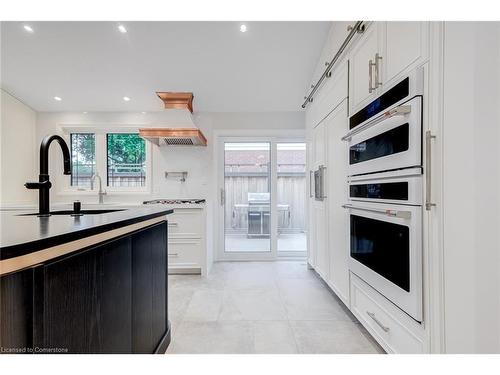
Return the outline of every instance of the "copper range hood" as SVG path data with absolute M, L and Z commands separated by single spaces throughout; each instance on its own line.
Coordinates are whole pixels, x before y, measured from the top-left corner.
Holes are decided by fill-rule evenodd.
M 194 123 L 192 116 L 193 108 L 193 93 L 185 92 L 157 92 L 158 97 L 163 101 L 166 109 L 171 117 L 169 121 L 169 127 L 159 127 L 143 128 L 139 129 L 139 135 L 144 138 L 158 145 L 181 146 L 207 146 L 207 139 Z

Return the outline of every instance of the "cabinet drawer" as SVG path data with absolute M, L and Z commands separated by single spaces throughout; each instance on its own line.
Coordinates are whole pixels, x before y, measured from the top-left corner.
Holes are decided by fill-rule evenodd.
M 168 216 L 168 224 L 169 238 L 200 238 L 202 235 L 202 215 L 203 217 L 201 210 L 197 209 L 182 209 L 178 210 L 176 209 L 173 214 Z
M 201 264 L 201 241 L 198 239 L 170 239 L 168 243 L 168 259 L 169 267 L 173 266 L 194 267 L 199 267 Z
M 395 306 L 367 284 L 355 275 L 350 273 L 351 284 L 351 311 L 379 343 L 388 353 L 424 353 L 423 327 Z

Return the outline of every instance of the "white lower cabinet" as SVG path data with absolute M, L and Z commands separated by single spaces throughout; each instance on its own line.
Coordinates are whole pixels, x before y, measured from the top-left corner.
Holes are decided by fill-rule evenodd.
M 175 208 L 173 214 L 169 215 L 168 220 L 168 256 L 169 274 L 199 274 L 206 275 L 207 269 L 206 224 L 206 217 L 205 208 Z
M 404 353 L 413 354 L 424 353 L 424 330 L 422 326 L 394 305 L 388 300 L 353 273 L 351 273 L 350 278 L 350 308 L 352 312 L 356 317 L 384 349 L 389 353 Z
M 170 274 L 181 273 L 201 273 L 201 239 L 192 238 L 186 239 L 173 238 L 168 240 L 168 250 L 169 272 Z
M 314 220 L 314 227 L 312 231 L 315 237 L 314 241 L 315 247 L 315 269 L 323 279 L 328 280 L 329 274 L 329 255 L 327 246 L 326 219 L 326 203 L 323 201 L 318 201 L 313 203 L 312 213 Z

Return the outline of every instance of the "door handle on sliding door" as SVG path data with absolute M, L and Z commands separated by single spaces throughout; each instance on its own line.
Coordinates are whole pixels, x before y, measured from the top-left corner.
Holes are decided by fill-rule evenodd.
M 411 217 L 411 211 L 391 210 L 378 209 L 374 208 L 369 208 L 356 206 L 349 204 L 345 204 L 341 207 L 348 209 L 355 209 L 370 212 L 384 214 L 388 216 L 406 219 L 410 219 Z

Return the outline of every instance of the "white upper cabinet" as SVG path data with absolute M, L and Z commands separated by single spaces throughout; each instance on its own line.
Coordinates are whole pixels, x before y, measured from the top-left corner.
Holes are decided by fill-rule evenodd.
M 313 133 L 313 164 L 312 162 L 313 169 L 317 169 L 321 165 L 325 165 L 326 148 L 325 141 L 325 124 L 322 122 L 314 128 Z
M 350 53 L 349 68 L 349 96 L 351 113 L 370 101 L 374 97 L 375 93 L 374 69 L 373 67 L 375 55 L 377 54 L 379 46 L 379 38 L 378 34 L 379 28 L 379 23 L 375 22 L 365 26 L 365 30 L 359 39 L 353 42 L 354 46 Z
M 415 67 L 428 58 L 428 38 L 429 22 L 384 22 L 381 27 L 383 28 L 382 35 L 382 58 L 381 81 L 386 86 L 390 85 L 400 78 L 403 73 Z
M 363 107 L 398 80 L 408 71 L 420 65 L 428 59 L 429 39 L 429 22 L 374 22 L 367 23 L 365 31 L 359 39 L 354 41 L 349 57 L 349 109 L 351 115 Z
M 325 78 L 324 82 L 320 87 L 317 92 L 312 103 L 308 107 L 307 115 L 308 121 L 314 124 L 313 127 L 321 121 L 348 96 L 348 68 L 347 60 L 345 59 L 339 62 L 329 78 Z

